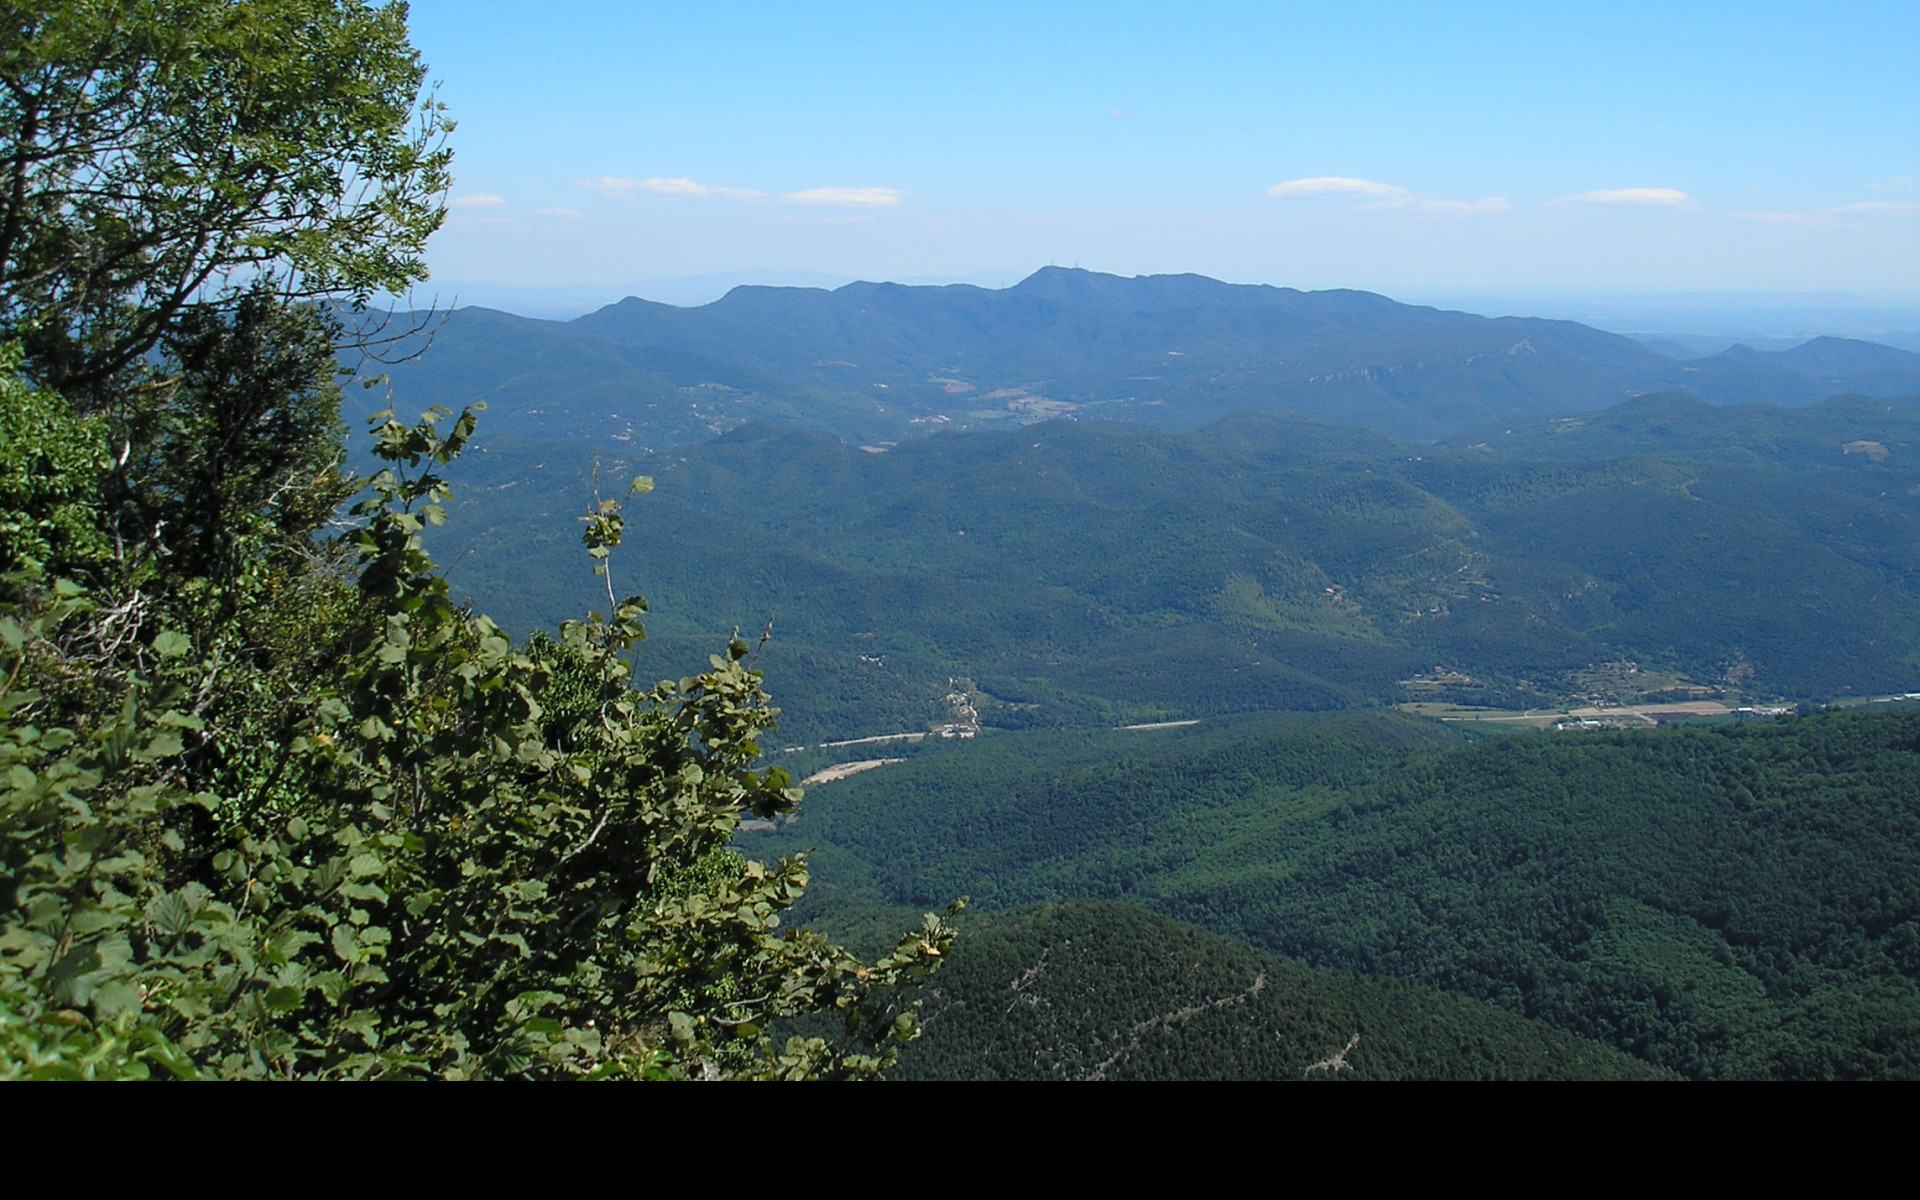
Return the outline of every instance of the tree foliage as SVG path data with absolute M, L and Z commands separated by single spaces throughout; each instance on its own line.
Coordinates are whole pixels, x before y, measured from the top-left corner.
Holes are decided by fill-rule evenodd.
M 637 600 L 519 650 L 489 622 L 453 607 L 418 543 L 445 487 L 423 464 L 449 459 L 472 425 L 465 417 L 443 433 L 433 421 L 381 428 L 378 451 L 404 468 L 377 477 L 358 538 L 364 611 L 357 645 L 337 671 L 278 702 L 192 703 L 242 692 L 254 671 L 163 627 L 131 655 L 121 704 L 111 720 L 68 719 L 20 682 L 62 660 L 58 638 L 109 615 L 77 588 L 16 575 L 5 636 L 7 878 L 17 906 L 3 939 L 14 1071 L 128 1070 L 150 1060 L 176 1073 L 216 1075 L 868 1075 L 915 1029 L 899 990 L 936 964 L 952 935 L 935 917 L 877 963 L 861 963 L 808 930 L 775 931 L 808 879 L 798 859 L 767 867 L 730 849 L 741 812 L 776 816 L 799 800 L 780 770 L 755 771 L 756 736 L 775 716 L 737 638 L 699 677 L 635 692 L 624 651 L 640 634 Z M 839 1014 L 841 1038 L 772 1042 L 772 1023 L 823 1008 Z M 598 702 L 556 731 L 541 696 Z M 279 739 L 248 736 L 277 722 Z
M 447 517 L 444 470 L 474 431 L 473 411 L 374 420 L 375 474 L 344 538 L 328 537 L 328 520 L 355 485 L 340 474 L 339 399 L 327 320 L 289 297 L 389 285 L 417 272 L 417 242 L 436 222 L 444 155 L 398 135 L 420 83 L 399 7 L 313 0 L 72 5 L 12 12 L 5 72 L 17 130 L 58 107 L 73 129 L 9 143 L 17 187 L 5 286 L 14 344 L 0 374 L 0 808 L 0 1075 L 50 1077 L 856 1077 L 876 1075 L 917 1031 L 907 988 L 942 960 L 952 929 L 934 915 L 872 962 L 780 920 L 808 882 L 804 859 L 754 863 L 731 848 L 741 814 L 778 815 L 801 798 L 782 771 L 758 767 L 758 737 L 776 718 L 749 645 L 736 637 L 696 675 L 643 688 L 633 682 L 644 601 L 616 597 L 608 561 L 625 528 L 617 500 L 590 511 L 584 541 L 606 579 L 608 610 L 520 644 L 452 600 L 420 537 Z M 792 1017 L 832 1014 L 816 1037 L 777 1037 Z M 246 286 L 197 300 L 220 271 L 238 271 Z M 105 179 L 125 211 L 83 200 Z M 90 137 L 93 157 L 51 149 Z
M 426 70 L 406 38 L 406 6 L 336 0 L 8 0 L 0 13 L 0 333 L 25 343 L 29 375 L 80 400 L 104 404 L 128 398 L 118 387 L 185 310 L 264 286 L 283 298 L 347 296 L 356 300 L 424 278 L 423 242 L 441 223 L 450 162 L 443 110 L 422 89 Z

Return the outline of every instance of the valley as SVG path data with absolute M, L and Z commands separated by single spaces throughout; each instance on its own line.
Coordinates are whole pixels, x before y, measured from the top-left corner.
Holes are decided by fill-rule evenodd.
M 809 851 L 818 882 L 796 914 L 860 945 L 921 908 L 970 894 L 981 938 L 1035 906 L 1082 898 L 1142 910 L 1311 967 L 1436 987 L 1695 1078 L 1909 1078 L 1920 1037 L 1920 982 L 1916 977 L 1920 727 L 1915 710 L 1873 706 L 1843 712 L 1661 730 L 1486 734 L 1389 712 L 1250 715 L 1152 735 L 1086 731 L 1008 734 L 942 747 L 809 793 L 793 824 L 741 838 L 755 857 Z M 1025 1011 L 1007 989 L 1053 945 L 1055 958 L 1088 934 L 1041 935 L 1025 953 L 965 982 L 940 980 L 940 1002 L 988 1007 L 969 1036 L 1005 1046 L 1007 1077 L 1024 1077 Z M 1139 948 L 1085 964 L 1057 1019 L 1089 1024 L 1049 1034 L 1057 1048 L 1088 1047 L 1097 1031 L 1127 1018 Z M 1169 1009 L 1228 994 L 1178 986 L 1186 967 L 1172 950 L 1159 987 Z M 1355 1028 L 1374 1039 L 1379 1016 L 1308 1039 L 1324 1049 L 1291 1062 L 1294 1071 L 1340 1046 Z
M 963 679 L 979 724 L 1008 728 L 1141 723 L 1240 711 L 1436 701 L 1477 708 L 1560 711 L 1625 700 L 1778 706 L 1909 691 L 1920 676 L 1920 496 L 1920 403 L 1831 401 L 1797 410 L 1705 405 L 1678 396 L 1635 400 L 1579 427 L 1517 425 L 1499 444 L 1413 445 L 1287 417 L 1238 417 L 1190 432 L 1060 421 L 1007 433 L 937 434 L 877 456 L 817 433 L 757 425 L 667 456 L 614 456 L 589 446 L 485 438 L 456 466 L 454 521 L 433 539 L 454 586 L 514 630 L 549 626 L 591 606 L 595 582 L 566 532 L 594 471 L 650 474 L 658 489 L 641 501 L 615 573 L 642 586 L 654 608 L 643 673 L 681 675 L 731 629 L 774 628 L 763 659 L 786 708 L 787 744 L 874 736 L 955 723 L 951 680 Z M 1843 451 L 1861 433 L 1890 448 L 1881 460 Z M 1671 431 L 1676 448 L 1657 455 L 1644 447 L 1653 430 Z M 1608 678 L 1605 663 L 1637 663 L 1634 677 Z
M 455 518 L 433 539 L 452 585 L 513 628 L 542 628 L 591 603 L 591 575 L 563 532 L 594 473 L 653 477 L 611 570 L 648 591 L 650 636 L 636 657 L 642 677 L 688 674 L 730 630 L 771 630 L 754 659 L 781 705 L 779 765 L 809 796 L 794 817 L 743 822 L 738 845 L 754 856 L 808 853 L 815 880 L 796 917 L 878 952 L 880 931 L 959 894 L 974 897 L 978 943 L 928 995 L 930 1040 L 901 1069 L 991 1077 L 1300 1072 L 1363 1032 L 1351 1060 L 1392 1077 L 1614 1071 L 1605 1053 L 1692 1077 L 1905 1075 L 1920 1003 L 1902 930 L 1920 915 L 1898 827 L 1914 819 L 1912 713 L 1895 702 L 1920 681 L 1920 396 L 1835 396 L 1789 408 L 1661 391 L 1570 414 L 1563 400 L 1428 441 L 1284 412 L 1114 418 L 1026 386 L 1000 389 L 1016 418 L 960 420 L 941 408 L 913 431 L 753 422 L 651 454 L 627 440 L 529 440 L 511 412 L 455 466 Z M 1312 991 L 1429 986 L 1483 1007 L 1447 1020 L 1526 1022 L 1482 1035 L 1518 1058 L 1398 1061 L 1386 1047 L 1408 993 L 1342 993 L 1355 1015 L 1302 1034 L 1243 981 L 1256 976 Z M 1165 977 L 1161 1016 L 1122 1008 L 1136 946 L 1075 958 L 1095 939 L 1167 919 Z M 1249 960 L 1239 985 L 1180 997 L 1206 937 Z M 1807 951 L 1775 907 L 1790 876 L 1807 920 L 1865 942 Z M 1820 838 L 1851 847 L 1845 894 L 1800 875 Z M 1082 1000 L 1042 1010 L 1038 978 L 1069 964 Z M 1788 360 L 1831 369 L 1888 355 L 1810 344 Z M 1274 1062 L 1249 1048 L 1211 1066 L 1203 1043 L 1292 1045 Z M 932 403 L 992 390 L 947 370 Z M 827 299 L 759 297 L 755 305 L 787 313 Z M 1815 745 L 1879 748 L 1852 767 Z M 998 938 L 1036 939 L 1002 963 Z
M 1528 20 L 1462 6 L 1088 5 L 487 5 L 434 0 L 49 0 L 9 7 L 0 44 L 0 882 L 0 1079 L 81 1081 L 1884 1081 L 1920 1079 L 1920 169 L 1920 7 L 1866 0 L 1821 8 L 1594 5 Z
M 1911 838 L 1920 751 L 1907 698 L 1920 681 L 1920 382 L 1905 351 L 1831 339 L 1682 363 L 1594 330 L 1405 309 L 1381 298 L 1045 272 L 1005 295 L 897 287 L 740 295 L 693 313 L 631 303 L 549 330 L 475 313 L 496 338 L 590 338 L 623 363 L 579 395 L 635 395 L 632 366 L 737 372 L 698 403 L 701 427 L 623 424 L 550 400 L 526 409 L 508 380 L 396 375 L 413 397 L 491 396 L 474 448 L 452 467 L 452 520 L 429 538 L 453 588 L 515 632 L 546 628 L 592 604 L 597 582 L 567 531 L 597 475 L 650 477 L 610 570 L 650 601 L 639 677 L 687 676 L 735 630 L 771 632 L 753 655 L 782 711 L 765 759 L 807 790 L 795 815 L 742 821 L 737 845 L 756 859 L 806 854 L 814 883 L 792 915 L 872 953 L 915 912 L 972 896 L 955 960 L 925 995 L 929 1035 L 901 1064 L 907 1077 L 1057 1078 L 1182 1077 L 1908 1077 L 1920 1036 Z M 832 381 L 861 361 L 890 363 L 869 397 Z M 732 348 L 766 323 L 748 369 Z M 569 371 L 596 360 L 554 343 Z

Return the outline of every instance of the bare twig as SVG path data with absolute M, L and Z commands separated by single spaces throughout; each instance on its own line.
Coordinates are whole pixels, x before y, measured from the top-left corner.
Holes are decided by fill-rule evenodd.
M 610 803 L 602 813 L 594 828 L 582 844 L 566 854 L 555 863 L 555 870 L 586 850 L 593 844 L 604 829 L 609 820 L 614 806 Z

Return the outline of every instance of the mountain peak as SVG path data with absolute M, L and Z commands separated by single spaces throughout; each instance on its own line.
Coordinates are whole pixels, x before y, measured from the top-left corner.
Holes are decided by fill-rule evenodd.
M 1048 266 L 1033 273 L 1011 289 L 1018 294 L 1063 302 L 1106 304 L 1139 309 L 1180 308 L 1213 305 L 1257 303 L 1275 297 L 1301 295 L 1297 291 L 1256 284 L 1232 284 L 1195 273 L 1155 275 L 1121 276 L 1077 268 Z

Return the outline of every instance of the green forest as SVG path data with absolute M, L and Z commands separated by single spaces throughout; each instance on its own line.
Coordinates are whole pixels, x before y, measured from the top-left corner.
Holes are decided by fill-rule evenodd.
M 1578 1034 L 1691 1078 L 1911 1078 L 1920 1067 L 1920 858 L 1920 710 L 1911 705 L 1647 732 L 1518 734 L 1476 739 L 1425 721 L 1381 712 L 1250 717 L 1171 731 L 1009 735 L 928 751 L 905 762 L 814 789 L 793 823 L 743 838 L 756 853 L 803 846 L 816 850 L 816 918 L 856 939 L 899 910 L 947 893 L 970 893 L 979 912 L 1078 897 L 1127 902 L 1310 965 L 1427 984 Z
M 462 491 L 449 526 L 429 536 L 453 587 L 517 631 L 546 627 L 592 599 L 595 579 L 573 559 L 564 498 L 589 493 L 594 473 L 644 472 L 658 484 L 628 542 L 658 613 L 645 658 L 652 673 L 681 674 L 732 628 L 775 628 L 765 665 L 781 682 L 785 737 L 800 743 L 887 734 L 949 719 L 944 699 L 962 680 L 983 722 L 1001 728 L 1064 727 L 1427 700 L 1514 709 L 1631 698 L 1592 683 L 1593 668 L 1622 661 L 1731 705 L 1816 703 L 1912 690 L 1920 659 L 1920 400 L 1834 399 L 1802 409 L 1708 405 L 1682 395 L 1652 395 L 1583 419 L 1552 419 L 1462 445 L 1416 446 L 1290 417 L 1242 416 L 1183 433 L 1096 422 L 1048 422 L 1017 431 L 933 435 L 873 454 L 820 432 L 760 424 L 666 455 L 483 436 L 450 474 Z M 1884 456 L 1845 452 L 1856 441 L 1882 447 Z
M 431 318 L 403 307 L 449 214 L 456 131 L 397 4 L 363 0 L 52 0 L 8 6 L 0 51 L 0 733 L 0 1079 L 1898 1079 L 1920 1074 L 1920 355 L 1835 338 L 1680 363 L 1577 323 L 1440 312 L 1374 297 L 1048 268 L 1013 288 L 742 288 L 698 310 L 628 301 L 563 325 L 471 309 Z
M 992 1080 L 1450 1080 L 1661 1079 L 1675 1076 L 1620 1051 L 1436 988 L 1309 967 L 1119 902 L 1080 901 L 1032 906 L 969 921 L 951 959 L 927 987 L 926 1036 L 905 1049 L 892 1078 Z
M 560 524 L 605 588 L 598 610 L 519 641 L 451 598 L 420 537 L 448 516 L 444 470 L 475 432 L 475 412 L 374 413 L 362 438 L 369 474 L 350 477 L 342 451 L 340 313 L 423 277 L 422 244 L 445 218 L 450 124 L 407 37 L 404 6 L 336 0 L 11 5 L 0 64 L 1 169 L 13 183 L 0 200 L 0 834 L 0 1078 L 856 1078 L 877 1075 L 917 1030 L 909 988 L 952 943 L 944 918 L 929 914 L 868 961 L 780 918 L 808 881 L 804 861 L 753 862 L 730 846 L 742 813 L 775 818 L 799 799 L 782 769 L 761 765 L 757 738 L 775 719 L 747 641 L 716 638 L 705 662 L 675 682 L 635 684 L 644 600 L 617 592 L 623 499 L 646 488 L 638 479 Z M 811 1014 L 825 1024 L 776 1039 L 774 1028 Z
M 1920 393 L 1920 353 L 1852 339 L 1822 338 L 1778 353 L 1741 347 L 1683 363 L 1633 339 L 1569 321 L 1484 316 L 1402 303 L 1370 292 L 1232 284 L 1194 274 L 1123 276 L 1049 265 L 1009 288 L 857 282 L 836 289 L 742 286 L 711 303 L 689 309 L 630 297 L 567 321 L 536 320 L 481 308 L 460 309 L 433 330 L 434 353 L 395 366 L 395 382 L 423 400 L 456 408 L 482 400 L 498 411 L 501 431 L 515 439 L 576 440 L 646 451 L 681 450 L 756 421 L 801 425 L 862 445 L 914 440 L 934 431 L 990 432 L 1060 417 L 1182 430 L 1236 415 L 1285 413 L 1423 442 L 1597 410 L 1635 395 L 1679 392 L 1707 402 L 1801 406 L 1844 393 L 1890 398 Z

